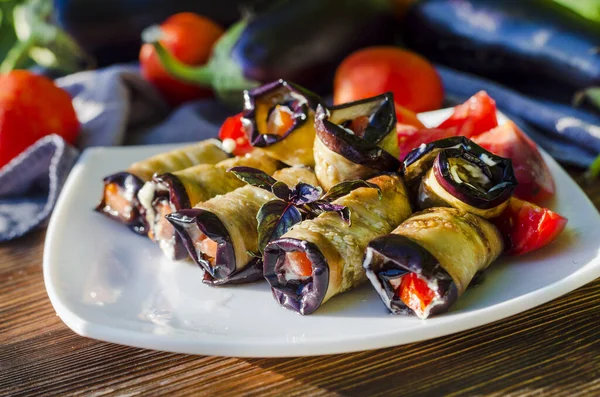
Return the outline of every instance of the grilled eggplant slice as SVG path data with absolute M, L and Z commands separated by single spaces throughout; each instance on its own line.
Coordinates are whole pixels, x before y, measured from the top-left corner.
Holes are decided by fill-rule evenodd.
M 210 139 L 186 147 L 163 153 L 133 164 L 125 171 L 110 175 L 104 178 L 104 187 L 102 200 L 95 210 L 126 225 L 139 234 L 147 234 L 143 211 L 137 199 L 137 194 L 145 182 L 149 181 L 155 173 L 173 172 L 199 164 L 215 164 L 228 158 L 228 154 L 222 150 L 220 140 Z
M 358 179 L 366 179 L 383 172 L 399 170 L 401 164 L 398 159 L 399 151 L 396 130 L 396 118 L 393 97 L 391 92 L 371 98 L 337 106 L 330 109 L 321 106 L 317 107 L 315 126 L 317 137 L 314 142 L 315 172 L 321 184 L 326 190 L 343 181 Z
M 258 252 L 257 215 L 262 205 L 275 198 L 273 194 L 258 187 L 247 185 L 231 192 L 199 204 L 193 208 L 176 212 L 167 217 L 180 235 L 191 258 L 205 270 L 204 282 L 211 285 L 236 284 L 253 282 L 263 279 L 263 268 L 261 259 L 251 255 L 252 252 Z M 294 185 L 301 181 L 316 186 L 318 183 L 313 171 L 305 167 L 298 166 L 283 169 L 273 173 L 274 178 L 288 185 Z
M 363 253 L 369 241 L 378 236 L 386 234 L 411 214 L 411 209 L 405 187 L 400 176 L 393 174 L 384 174 L 368 180 L 379 186 L 380 190 L 369 188 L 359 188 L 332 202 L 350 209 L 350 224 L 341 219 L 338 214 L 331 212 L 324 213 L 313 219 L 307 220 L 295 225 L 279 239 L 271 242 L 267 245 L 263 256 L 265 277 L 270 284 L 275 298 L 282 306 L 302 314 L 310 314 L 335 295 L 355 287 L 367 280 L 362 264 Z
M 511 160 L 491 153 L 464 137 L 454 137 L 426 144 L 414 150 L 405 159 L 405 176 L 416 198 L 416 206 L 420 209 L 442 206 L 449 206 L 487 218 L 497 217 L 505 208 L 517 185 Z
M 390 311 L 395 314 L 414 314 L 423 319 L 436 314 L 446 312 L 464 292 L 476 274 L 489 266 L 503 251 L 503 240 L 498 230 L 489 222 L 475 215 L 452 208 L 439 207 L 427 209 L 412 216 L 401 224 L 390 234 L 379 237 L 370 242 L 367 248 L 363 265 L 369 279 Z
M 216 196 L 227 193 L 243 186 L 245 184 L 232 174 L 227 172 L 231 168 L 237 166 L 246 166 L 256 168 L 270 174 L 276 171 L 280 163 L 264 154 L 259 149 L 248 154 L 228 159 L 213 165 L 203 164 L 172 173 L 157 175 L 144 185 L 138 194 L 138 198 L 145 211 L 149 237 L 158 243 L 167 257 L 178 260 L 187 257 L 187 252 L 181 240 L 170 223 L 166 220 L 165 216 L 175 211 L 187 208 Z
M 297 165 L 314 166 L 313 146 L 315 137 L 314 113 L 321 100 L 317 95 L 303 88 L 284 80 L 279 80 L 255 89 L 244 91 L 244 108 L 242 122 L 252 146 L 261 148 L 272 157 L 279 160 L 288 165 Z

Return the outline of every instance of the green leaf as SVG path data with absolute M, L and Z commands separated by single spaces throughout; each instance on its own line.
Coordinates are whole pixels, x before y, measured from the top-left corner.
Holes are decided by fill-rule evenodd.
M 346 195 L 352 191 L 358 188 L 372 188 L 377 189 L 380 199 L 382 195 L 380 187 L 378 185 L 362 180 L 353 180 L 339 183 L 332 187 L 321 199 L 321 200 L 329 202 L 333 201 L 337 199 Z
M 238 166 L 240 167 L 233 167 L 230 169 L 228 171 L 233 173 L 236 177 L 250 185 L 258 187 L 266 190 L 270 192 L 272 191 L 272 187 L 278 182 L 276 180 L 261 170 L 250 167 Z
M 260 252 L 263 253 L 265 248 L 268 243 L 280 237 L 288 231 L 293 225 L 302 221 L 302 216 L 300 212 L 296 207 L 281 200 L 273 200 L 264 204 L 260 209 L 257 215 L 258 225 L 258 247 Z

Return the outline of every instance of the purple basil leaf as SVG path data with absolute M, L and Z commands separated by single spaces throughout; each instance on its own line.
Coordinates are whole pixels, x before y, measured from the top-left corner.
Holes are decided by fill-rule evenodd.
M 270 191 L 272 187 L 277 181 L 273 178 L 261 170 L 250 167 L 239 166 L 231 168 L 228 171 L 233 173 L 236 177 L 250 185 L 254 186 Z
M 381 190 L 379 186 L 375 184 L 362 180 L 353 180 L 339 183 L 332 187 L 321 199 L 330 202 L 336 200 L 336 199 L 346 195 L 352 191 L 358 188 L 373 188 L 377 189 L 380 197 L 381 197 Z
M 287 202 L 289 202 L 292 194 L 292 190 L 284 183 L 279 181 L 277 181 L 272 187 L 271 189 L 274 195 L 279 198 Z
M 258 249 L 262 253 L 266 245 L 271 241 L 280 237 L 292 227 L 293 225 L 302 221 L 302 216 L 298 209 L 292 205 L 280 200 L 273 200 L 264 204 L 260 209 L 257 215 L 258 225 Z
M 350 215 L 350 209 L 344 206 L 336 204 L 329 203 L 321 200 L 317 200 L 319 201 L 307 204 L 312 211 L 312 215 L 318 215 L 325 212 L 337 212 L 343 220 L 349 224 L 351 224 Z
M 292 203 L 299 206 L 319 200 L 319 199 L 323 193 L 322 187 L 317 187 L 301 182 L 294 187 L 292 197 Z

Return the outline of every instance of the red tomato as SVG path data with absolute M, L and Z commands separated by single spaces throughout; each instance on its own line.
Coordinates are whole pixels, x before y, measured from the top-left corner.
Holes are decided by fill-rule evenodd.
M 456 129 L 423 128 L 417 128 L 413 126 L 397 124 L 398 141 L 400 152 L 399 158 L 403 160 L 406 155 L 412 150 L 418 147 L 423 143 L 429 143 L 441 139 L 456 136 Z
M 492 221 L 498 228 L 502 234 L 506 242 L 507 246 L 506 253 L 510 255 L 519 255 L 542 248 L 555 240 L 565 227 L 568 220 L 560 215 L 546 208 L 539 207 L 532 203 L 512 197 L 510 201 L 509 205 L 503 213 Z
M 223 142 L 223 148 L 228 152 L 232 153 L 237 156 L 240 156 L 250 152 L 253 148 L 250 144 L 241 120 L 242 116 L 242 112 L 238 114 L 227 118 L 222 125 L 219 132 L 219 137 Z
M 427 282 L 418 277 L 418 275 L 414 273 L 410 273 L 404 276 L 403 276 L 397 293 L 401 300 L 410 308 L 418 314 L 422 314 L 435 297 L 435 293 L 431 290 L 427 284 Z
M 510 121 L 474 138 L 473 141 L 488 150 L 500 156 L 511 159 L 518 184 L 514 195 L 525 200 L 540 203 L 554 195 L 555 185 L 553 178 L 535 143 L 521 131 L 513 122 Z
M 398 125 L 409 125 L 414 126 L 418 128 L 426 128 L 421 122 L 418 118 L 416 114 L 410 110 L 403 107 L 395 103 L 395 111 Z
M 498 126 L 496 114 L 496 105 L 494 100 L 484 91 L 480 91 L 470 98 L 464 103 L 459 105 L 454 108 L 454 113 L 437 127 L 443 129 L 456 128 L 456 135 L 460 135 L 469 138 L 480 134 Z
M 75 144 L 80 127 L 71 99 L 68 93 L 55 85 L 51 80 L 24 70 L 16 70 L 0 76 L 0 167 L 6 164 L 28 147 L 44 136 L 51 134 L 58 134 L 71 144 Z
M 223 28 L 208 18 L 189 12 L 175 14 L 168 18 L 160 27 L 162 35 L 160 42 L 177 60 L 189 65 L 201 65 L 206 63 L 210 56 L 215 43 L 224 32 Z M 178 81 L 170 76 L 161 64 L 153 46 L 145 43 L 140 50 L 140 62 L 142 75 L 159 90 L 171 105 L 177 105 L 188 101 L 212 95 L 210 90 Z
M 398 48 L 381 46 L 361 49 L 348 56 L 337 68 L 334 81 L 334 104 L 340 104 L 367 98 L 391 91 L 397 104 L 417 113 L 437 109 L 441 107 L 444 95 L 441 80 L 433 66 L 423 57 L 415 53 Z

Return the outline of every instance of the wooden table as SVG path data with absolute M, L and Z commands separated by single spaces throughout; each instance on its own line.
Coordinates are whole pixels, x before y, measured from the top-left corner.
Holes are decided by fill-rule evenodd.
M 513 317 L 468 331 L 423 342 L 392 348 L 350 354 L 304 358 L 274 359 L 249 359 L 191 356 L 138 349 L 93 340 L 78 336 L 64 325 L 56 315 L 46 295 L 42 274 L 43 230 L 0 247 L 0 395 L 22 396 L 79 395 L 232 395 L 283 396 L 302 395 L 397 396 L 476 395 L 501 396 L 511 395 L 600 396 L 600 279 L 550 303 Z M 600 183 L 586 184 L 576 171 L 571 172 L 600 209 Z

